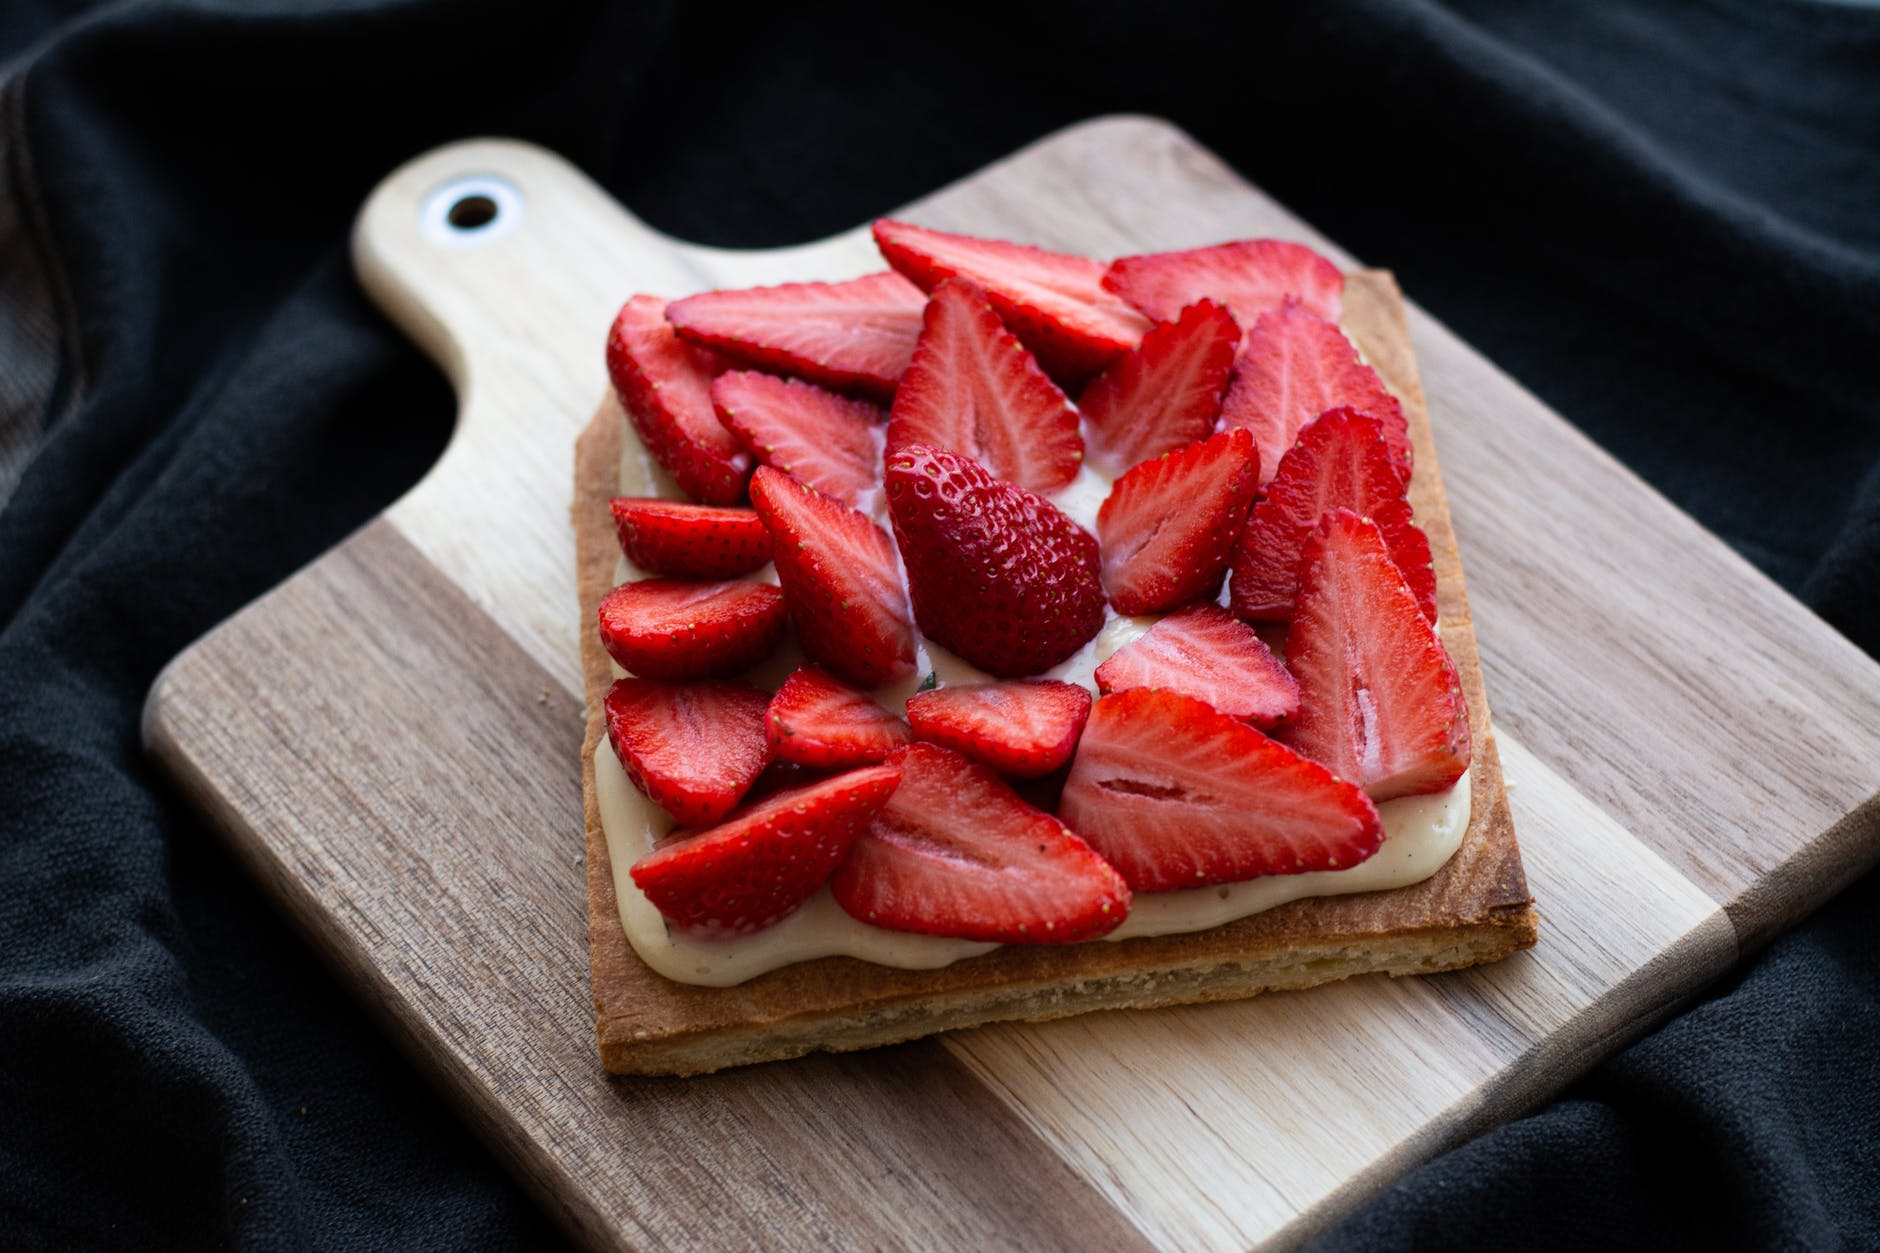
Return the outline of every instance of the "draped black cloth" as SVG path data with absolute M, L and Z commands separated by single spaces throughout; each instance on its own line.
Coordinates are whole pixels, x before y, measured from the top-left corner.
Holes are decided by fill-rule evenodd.
M 417 151 L 471 134 L 510 134 L 558 148 L 658 228 L 706 242 L 763 247 L 822 236 L 892 208 L 1061 125 L 1113 110 L 1166 115 L 1359 256 L 1394 268 L 1422 303 L 1862 646 L 1880 647 L 1880 8 L 1799 0 L 1693 0 L 1689 4 L 1372 2 L 764 7 L 539 0 L 128 3 L 10 0 L 0 7 L 0 499 L 0 817 L 0 1247 L 503 1247 L 554 1244 L 561 1238 L 275 913 L 139 751 L 138 710 L 165 660 L 368 518 L 418 477 L 446 440 L 454 403 L 439 375 L 360 296 L 344 252 L 351 215 L 377 179 Z M 1432 1161 L 1324 1237 L 1326 1247 L 1880 1247 L 1880 880 L 1870 875 L 1656 1032 L 1597 1068 L 1554 1103 Z

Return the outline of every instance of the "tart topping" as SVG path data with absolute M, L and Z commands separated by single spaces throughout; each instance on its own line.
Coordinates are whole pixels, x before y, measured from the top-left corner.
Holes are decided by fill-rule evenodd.
M 741 502 L 752 463 L 750 457 L 716 418 L 709 394 L 711 379 L 723 370 L 724 362 L 716 354 L 681 341 L 664 317 L 665 302 L 656 296 L 636 295 L 619 311 L 608 336 L 605 356 L 610 379 L 627 414 L 645 447 L 682 489 L 699 502 L 728 506 Z
M 638 567 L 649 574 L 678 578 L 714 580 L 732 578 L 755 571 L 770 561 L 770 538 L 760 519 L 749 509 L 697 505 L 658 498 L 615 497 L 609 505 L 623 552 Z
M 631 879 L 671 923 L 706 937 L 741 934 L 770 926 L 795 910 L 824 884 L 869 822 L 894 791 L 901 772 L 893 766 L 874 766 L 772 794 L 730 814 L 720 825 L 697 831 L 678 831 L 630 868 Z
M 769 702 L 764 693 L 743 681 L 666 682 L 630 677 L 614 683 L 603 703 L 608 740 L 627 775 L 641 791 L 683 825 L 708 825 L 718 822 L 734 809 L 770 760 L 764 729 L 765 710 Z
M 1471 747 L 1467 708 L 1453 663 L 1395 563 L 1378 526 L 1343 508 L 1327 515 L 1304 542 L 1297 607 L 1286 640 L 1288 662 L 1301 688 L 1300 716 L 1280 733 L 1291 746 L 1356 782 L 1376 801 L 1448 789 L 1468 767 Z
M 1137 345 L 1151 322 L 1103 286 L 1104 262 L 1020 244 L 937 231 L 894 220 L 879 219 L 872 228 L 877 245 L 889 264 L 929 292 L 947 278 L 966 277 L 983 288 L 1003 321 L 1037 357 L 1047 371 L 1066 383 L 1082 383 L 1103 370 L 1120 354 Z
M 1043 497 L 998 479 L 970 458 L 941 449 L 913 444 L 888 455 L 884 480 L 893 528 L 905 567 L 914 614 L 924 634 L 973 665 L 999 677 L 1017 678 L 1039 673 L 1066 659 L 1101 629 L 1104 601 L 1096 540 Z
M 1202 248 L 1120 258 L 1110 264 L 1102 284 L 1157 321 L 1170 322 L 1188 303 L 1206 297 L 1227 305 L 1242 326 L 1250 326 L 1262 314 L 1279 308 L 1289 298 L 1296 298 L 1305 309 L 1322 318 L 1336 323 L 1342 310 L 1343 275 L 1333 263 L 1303 244 L 1264 239 L 1231 242 Z
M 1383 828 L 1374 806 L 1360 789 L 1241 722 L 1195 699 L 1172 692 L 1138 688 L 1100 698 L 1092 710 L 1064 788 L 1060 812 L 1140 893 L 1189 888 L 1272 875 L 1343 869 L 1367 859 L 1382 845 Z
M 1004 943 L 1069 943 L 1103 936 L 1120 924 L 1128 912 L 1130 893 L 1122 878 L 1082 839 L 1050 814 L 1028 805 L 989 769 L 943 747 L 915 742 L 887 759 L 903 771 L 900 787 L 870 823 L 830 883 L 838 904 L 859 920 L 889 929 Z
M 1289 720 L 1298 713 L 1300 700 L 1298 684 L 1253 629 L 1217 605 L 1197 603 L 1158 620 L 1143 636 L 1113 653 L 1094 673 L 1103 694 L 1135 688 L 1160 688 L 1204 701 L 1220 712 L 1264 728 Z
M 770 700 L 764 723 L 770 748 L 781 759 L 821 769 L 844 768 L 878 762 L 913 737 L 907 725 L 879 705 L 868 692 L 844 683 L 816 666 L 804 664 L 792 673 Z
M 600 639 L 613 659 L 633 674 L 646 678 L 678 680 L 732 676 L 762 661 L 779 644 L 786 621 L 784 595 L 775 585 L 752 578 L 714 582 L 685 582 L 662 579 L 646 579 L 617 586 L 599 603 Z
M 1298 587 L 1298 569 L 1304 541 L 1326 511 L 1343 507 L 1370 518 L 1377 526 L 1427 619 L 1436 621 L 1436 583 L 1427 536 L 1415 526 L 1403 483 L 1382 438 L 1382 427 L 1374 418 L 1345 406 L 1327 411 L 1304 428 L 1268 486 L 1266 498 L 1255 505 L 1232 558 L 1231 603 L 1235 615 L 1251 621 L 1285 621 L 1291 618 Z
M 889 453 L 913 443 L 958 451 L 979 461 L 1000 478 L 1037 492 L 1053 492 L 1077 475 L 1083 452 L 1076 411 L 1021 343 L 1008 331 L 980 289 L 964 279 L 941 282 L 928 304 L 918 347 L 894 399 L 885 442 Z
M 1261 485 L 1269 480 L 1304 426 L 1329 408 L 1349 406 L 1376 417 L 1403 477 L 1409 478 L 1411 457 L 1407 425 L 1400 402 L 1390 393 L 1374 370 L 1360 360 L 1356 349 L 1337 326 L 1311 313 L 1294 300 L 1258 318 L 1248 332 L 1236 373 L 1223 402 L 1222 424 L 1253 430 L 1265 471 Z
M 1117 480 L 1098 514 L 1098 531 L 1102 548 L 1102 581 L 1117 612 L 1130 615 L 1163 611 L 1216 594 L 1256 492 L 1258 457 L 1251 434 L 1231 429 L 1137 466 Z
M 905 709 L 914 734 L 924 741 L 950 748 L 1012 778 L 1038 778 L 1068 762 L 1093 701 L 1089 690 L 1076 684 L 1046 680 L 949 687 L 917 693 L 909 698 Z
M 1089 453 L 1093 461 L 1117 472 L 1206 437 L 1214 431 L 1241 337 L 1241 330 L 1224 306 L 1203 299 L 1181 311 L 1179 318 L 1152 328 L 1136 349 L 1124 354 L 1082 391 L 1078 404 L 1088 428 Z
M 804 653 L 843 680 L 868 688 L 883 686 L 913 673 L 917 659 L 906 595 L 902 591 L 893 542 L 885 531 L 866 516 L 770 467 L 760 467 L 752 478 L 752 504 L 772 534 L 776 570 Z
M 713 349 L 746 364 L 802 377 L 831 387 L 887 401 L 912 354 L 924 299 L 922 292 L 899 274 L 887 270 L 842 283 L 794 283 L 771 287 L 703 293 L 671 303 L 663 311 L 681 337 Z
M 711 395 L 718 417 L 760 464 L 778 469 L 850 507 L 861 507 L 879 483 L 880 448 L 878 432 L 885 414 L 872 403 L 845 397 L 805 382 L 752 371 L 733 371 L 722 375 L 712 383 Z

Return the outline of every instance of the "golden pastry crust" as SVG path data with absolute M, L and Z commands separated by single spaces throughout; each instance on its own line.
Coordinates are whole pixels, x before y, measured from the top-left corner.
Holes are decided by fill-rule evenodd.
M 1404 404 L 1417 461 L 1409 496 L 1433 549 L 1442 635 L 1467 695 L 1474 746 L 1470 824 L 1457 854 L 1430 880 L 1401 889 L 1297 901 L 1205 932 L 1062 947 L 1005 947 L 934 971 L 899 970 L 840 956 L 801 963 L 726 989 L 680 984 L 658 975 L 638 960 L 623 931 L 597 800 L 593 756 L 603 737 L 601 703 L 614 676 L 593 624 L 599 601 L 611 587 L 619 551 L 606 502 L 616 491 L 625 419 L 610 396 L 577 442 L 574 516 L 588 718 L 583 751 L 591 972 L 601 1062 L 615 1074 L 692 1074 L 812 1052 L 866 1048 L 996 1020 L 1040 1020 L 1105 1008 L 1138 1008 L 1245 997 L 1264 991 L 1307 987 L 1363 973 L 1421 974 L 1493 961 L 1536 942 L 1536 918 L 1523 870 L 1492 732 L 1462 573 L 1398 288 L 1388 272 L 1366 271 L 1348 276 L 1343 327 Z

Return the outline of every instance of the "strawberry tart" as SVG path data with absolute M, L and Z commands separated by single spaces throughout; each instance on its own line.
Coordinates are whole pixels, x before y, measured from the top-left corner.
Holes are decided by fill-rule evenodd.
M 593 990 L 602 1063 L 613 1072 L 690 1074 L 821 1050 L 858 1049 L 985 1022 L 1242 997 L 1370 973 L 1417 974 L 1489 962 L 1535 942 L 1535 920 L 1500 774 L 1461 571 L 1397 288 L 1386 272 L 1345 273 L 1303 244 L 1261 239 L 1102 261 L 883 219 L 873 229 L 885 267 L 860 279 L 627 300 L 606 338 L 611 397 L 577 445 L 575 517 L 589 714 L 584 760 Z

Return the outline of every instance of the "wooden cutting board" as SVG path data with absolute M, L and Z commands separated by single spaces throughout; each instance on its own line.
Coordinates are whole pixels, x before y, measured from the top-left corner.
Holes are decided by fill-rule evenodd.
M 1428 316 L 1412 309 L 1412 323 L 1464 560 L 1521 843 L 1543 923 L 1539 947 L 1494 967 L 1419 980 L 1370 979 L 1254 1001 L 980 1029 L 907 1046 L 682 1080 L 609 1079 L 596 1062 L 587 978 L 578 748 L 582 731 L 569 503 L 572 439 L 606 395 L 601 347 L 611 313 L 626 296 L 854 275 L 880 267 L 864 228 L 806 247 L 744 253 L 692 246 L 652 232 L 554 155 L 513 143 L 480 140 L 428 153 L 387 178 L 359 216 L 354 253 L 365 288 L 451 375 L 463 405 L 454 441 L 430 475 L 382 517 L 175 659 L 150 695 L 148 747 L 227 833 L 240 856 L 546 1206 L 583 1242 L 607 1246 L 1218 1248 L 1296 1244 L 1425 1157 L 1538 1102 L 1858 874 L 1880 855 L 1880 668 Z M 1265 234 L 1299 239 L 1355 263 L 1166 123 L 1115 117 L 1068 129 L 905 210 L 915 221 L 1107 256 Z

